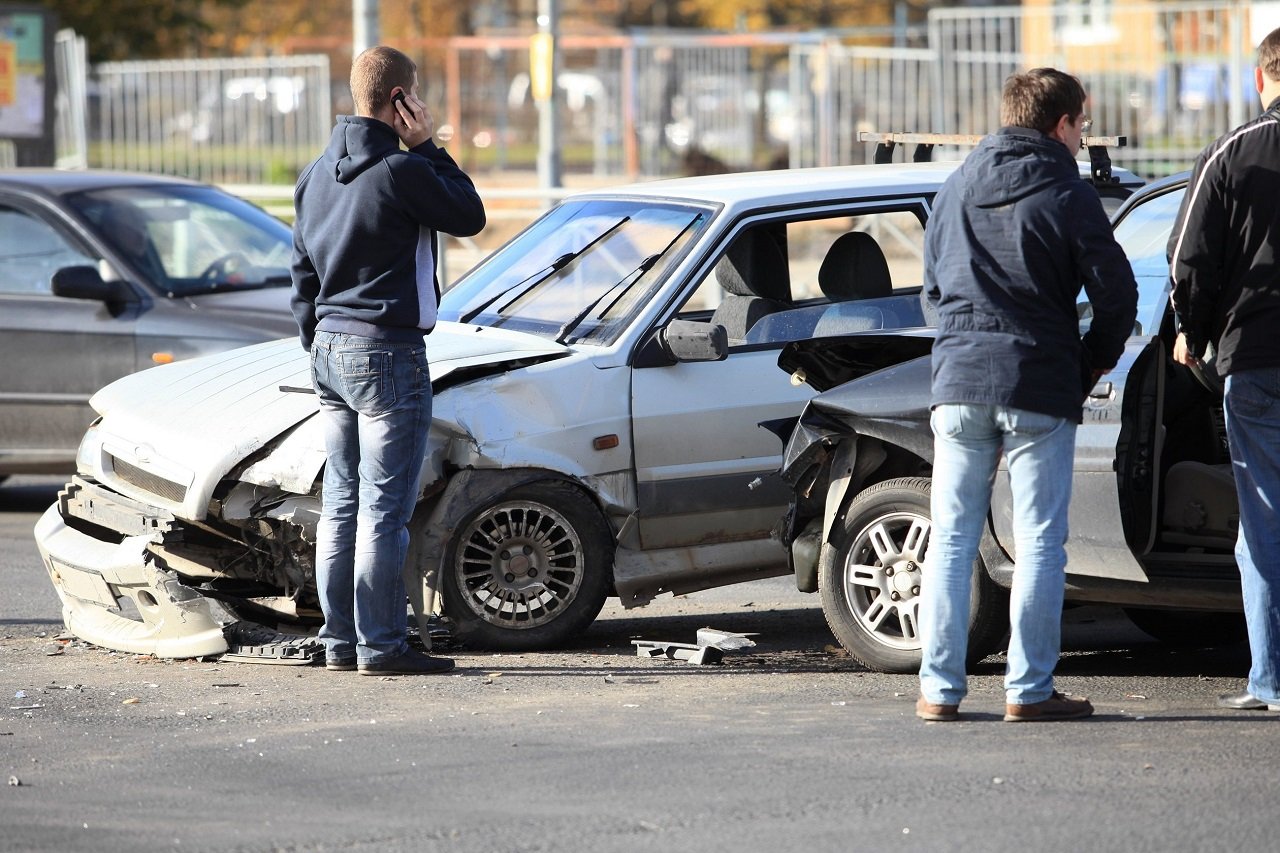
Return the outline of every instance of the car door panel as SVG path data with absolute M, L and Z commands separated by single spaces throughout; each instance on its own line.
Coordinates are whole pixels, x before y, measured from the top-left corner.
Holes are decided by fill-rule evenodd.
M 1139 518 L 1149 529 L 1155 510 L 1161 434 L 1158 421 L 1163 371 L 1151 368 L 1163 359 L 1163 347 L 1158 338 L 1133 337 L 1115 368 L 1104 376 L 1084 404 L 1083 421 L 1077 430 L 1071 501 L 1068 522 L 1070 532 L 1066 546 L 1069 574 L 1146 583 L 1148 578 L 1131 545 L 1129 527 Z M 1000 545 L 1017 560 L 1012 527 L 1012 501 L 1007 464 L 1002 456 L 993 490 L 992 509 L 993 530 Z M 1123 512 L 1117 470 L 1117 452 L 1127 461 L 1127 476 L 1146 475 L 1150 486 L 1125 494 L 1132 506 Z M 1132 405 L 1126 404 L 1126 393 L 1136 391 L 1143 397 Z M 1144 547 L 1151 545 L 1146 534 Z

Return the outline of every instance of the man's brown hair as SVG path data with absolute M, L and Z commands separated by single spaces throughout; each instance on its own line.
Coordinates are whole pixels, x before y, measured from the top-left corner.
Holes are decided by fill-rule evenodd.
M 1036 68 L 1026 72 L 1012 75 L 1005 82 L 1002 94 L 1000 120 L 1002 125 L 1029 128 L 1049 135 L 1055 130 L 1061 117 L 1066 115 L 1073 121 L 1083 114 L 1086 95 L 1084 87 L 1076 77 L 1052 68 Z
M 392 90 L 400 86 L 407 92 L 412 89 L 417 68 L 415 63 L 402 52 L 388 46 L 375 46 L 365 50 L 353 61 L 350 79 L 350 85 L 356 114 L 370 116 L 384 107 L 390 100 Z
M 1269 33 L 1261 42 L 1258 49 L 1258 66 L 1269 80 L 1275 82 L 1280 82 L 1280 27 Z

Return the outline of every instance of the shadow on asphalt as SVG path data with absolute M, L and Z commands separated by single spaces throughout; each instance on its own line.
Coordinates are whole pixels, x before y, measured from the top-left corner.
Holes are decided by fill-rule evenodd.
M 49 478 L 16 477 L 0 485 L 0 512 L 42 512 L 57 500 L 58 493 L 65 483 L 65 479 Z

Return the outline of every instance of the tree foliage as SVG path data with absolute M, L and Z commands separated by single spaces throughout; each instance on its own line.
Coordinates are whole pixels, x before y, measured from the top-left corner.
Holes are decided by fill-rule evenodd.
M 56 12 L 58 27 L 70 27 L 86 38 L 91 61 L 179 57 L 195 53 L 211 32 L 203 14 L 208 7 L 240 8 L 249 0 L 38 0 L 38 4 Z

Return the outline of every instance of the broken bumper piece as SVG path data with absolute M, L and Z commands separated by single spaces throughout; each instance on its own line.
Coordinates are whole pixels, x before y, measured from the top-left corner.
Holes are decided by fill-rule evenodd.
M 227 626 L 224 630 L 229 649 L 220 659 L 225 662 L 288 665 L 309 665 L 322 662 L 325 655 L 324 645 L 315 637 L 284 634 L 254 623 L 238 622 Z
M 102 541 L 66 525 L 56 505 L 45 511 L 35 527 L 35 537 L 44 563 L 63 606 L 63 620 L 69 632 L 90 643 L 119 651 L 169 658 L 189 658 L 223 654 L 229 649 L 221 623 L 213 614 L 210 601 L 158 565 L 147 549 L 150 535 L 128 536 L 118 543 Z M 124 613 L 128 602 L 138 617 Z

